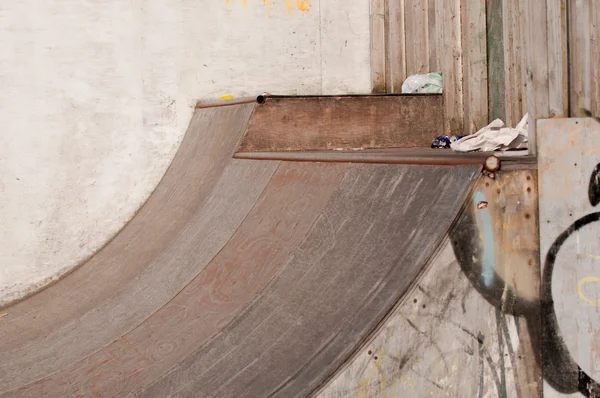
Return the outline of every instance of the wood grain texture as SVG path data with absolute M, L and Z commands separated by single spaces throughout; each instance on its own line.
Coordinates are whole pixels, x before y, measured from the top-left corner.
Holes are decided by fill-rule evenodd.
M 405 23 L 406 45 L 406 60 L 407 76 L 415 74 L 421 74 L 430 72 L 429 63 L 429 45 L 428 2 L 421 0 L 405 0 Z
M 440 18 L 436 20 L 436 25 L 438 29 L 438 39 L 441 45 L 441 51 L 439 55 L 442 68 L 443 78 L 443 87 L 445 118 L 444 133 L 463 133 L 465 129 L 464 122 L 463 93 L 462 48 L 460 14 L 460 0 L 436 0 L 436 8 L 440 13 Z
M 428 0 L 428 9 L 427 13 L 428 29 L 428 35 L 429 65 L 429 72 L 437 72 L 441 71 L 441 67 L 439 57 L 438 29 L 436 20 L 437 14 L 435 7 L 435 0 Z
M 527 70 L 528 64 L 527 62 L 528 52 L 529 28 L 527 27 L 528 19 L 527 9 L 528 5 L 527 1 L 522 1 L 516 0 L 515 9 L 517 12 L 515 23 L 519 25 L 519 36 L 520 56 L 520 61 L 521 71 L 520 75 L 521 83 L 521 99 L 522 115 L 528 113 L 529 102 L 528 101 L 528 90 L 527 86 L 528 74 Z
M 502 0 L 486 0 L 487 39 L 488 77 L 488 110 L 490 120 L 498 119 L 506 120 L 505 98 L 504 55 L 503 13 Z
M 529 119 L 529 133 L 528 138 L 529 142 L 528 147 L 530 153 L 536 153 L 536 119 L 548 117 L 549 111 L 548 37 L 547 22 L 547 6 L 546 1 L 526 0 L 526 17 L 525 19 L 527 32 L 527 96 Z
M 463 39 L 464 46 L 463 57 L 463 68 L 464 74 L 463 79 L 464 113 L 465 133 L 472 134 L 488 124 L 488 76 L 487 53 L 486 24 L 486 8 L 484 2 L 462 0 L 461 12 Z
M 348 148 L 392 148 L 429 147 L 432 139 L 441 133 L 443 128 L 443 112 L 442 95 L 403 95 L 401 96 L 366 96 L 285 98 L 267 97 L 264 103 L 256 107 L 237 152 L 270 151 L 291 151 Z
M 405 0 L 389 0 L 388 11 L 389 15 L 388 22 L 389 29 L 388 36 L 388 52 L 387 61 L 389 64 L 389 73 L 387 81 L 387 93 L 401 93 L 402 85 L 407 76 L 406 71 L 406 56 L 405 25 Z
M 591 76 L 590 80 L 591 88 L 590 110 L 593 115 L 600 115 L 600 4 L 597 2 L 590 2 L 590 60 Z
M 337 190 L 303 243 L 273 281 L 247 309 L 207 344 L 178 365 L 169 375 L 157 381 L 143 396 L 233 396 L 240 397 L 305 395 L 344 360 L 354 347 L 384 316 L 403 293 L 437 247 L 461 203 L 475 171 L 474 167 L 421 167 L 378 165 L 353 165 L 348 171 Z
M 518 0 L 507 0 L 502 3 L 504 54 L 504 65 L 505 69 L 504 73 L 506 118 L 505 123 L 510 126 L 514 126 L 519 122 L 522 115 L 521 93 L 523 89 L 521 85 L 521 72 L 520 35 L 521 27 L 518 20 L 519 16 L 518 12 Z
M 590 0 L 569 0 L 570 34 L 570 86 L 571 116 L 579 117 L 586 115 L 582 110 L 591 108 L 591 59 L 590 36 L 591 32 L 590 25 Z M 598 59 L 593 61 L 597 63 Z
M 226 167 L 250 114 L 253 104 L 197 111 L 181 148 L 172 165 L 152 196 L 132 221 L 103 249 L 77 270 L 54 285 L 27 300 L 5 309 L 11 316 L 1 322 L 3 360 L 0 364 L 1 385 L 4 391 L 19 387 L 59 370 L 106 346 L 137 325 L 172 298 L 173 294 L 179 291 L 203 268 L 225 243 L 249 211 L 276 167 L 278 162 L 267 162 L 261 165 L 250 162 L 245 166 L 236 160 L 231 167 Z M 190 247 L 204 247 L 194 256 L 181 257 Z M 241 179 L 247 181 L 234 189 L 228 182 Z M 212 227 L 198 229 L 203 222 Z M 216 218 L 222 219 L 219 224 L 213 223 Z
M 567 27 L 567 0 L 548 0 L 547 5 L 548 51 L 549 79 L 549 117 L 562 116 L 568 116 L 568 97 L 569 89 L 568 82 L 569 78 L 568 73 L 568 68 Z
M 386 18 L 385 5 L 387 0 L 370 0 L 370 16 L 371 38 L 371 48 L 370 52 L 372 89 L 372 93 L 382 93 L 386 92 Z

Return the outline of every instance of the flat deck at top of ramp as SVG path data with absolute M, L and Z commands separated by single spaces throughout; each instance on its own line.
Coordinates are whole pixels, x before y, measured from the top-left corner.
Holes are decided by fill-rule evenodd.
M 332 374 L 393 306 L 438 247 L 454 219 L 471 184 L 476 166 L 437 166 L 259 161 L 232 158 L 256 104 L 197 109 L 175 160 L 149 200 L 118 235 L 86 263 L 50 287 L 1 311 L 9 314 L 0 320 L 0 391 L 6 396 L 122 396 L 129 394 L 148 396 L 240 396 L 304 396 Z

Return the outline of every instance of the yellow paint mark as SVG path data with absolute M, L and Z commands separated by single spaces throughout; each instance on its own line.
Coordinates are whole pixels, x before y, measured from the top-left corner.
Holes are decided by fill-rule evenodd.
M 229 100 L 233 99 L 233 96 L 229 94 L 227 95 L 226 95 L 219 97 L 219 100 L 224 100 L 222 101 Z
M 310 0 L 296 0 L 296 5 L 299 10 L 303 12 L 310 10 L 311 4 Z
M 594 255 L 587 253 L 586 255 L 591 258 L 595 259 L 596 260 L 600 260 L 600 256 Z
M 271 4 L 270 0 L 262 0 L 264 6 L 265 5 L 267 8 L 268 16 L 270 17 L 272 15 L 271 10 Z
M 244 10 L 245 10 L 248 3 L 248 0 L 242 0 L 242 5 Z
M 288 15 L 292 15 L 293 13 L 294 8 L 293 5 L 292 0 L 285 0 L 286 6 L 286 8 Z
M 8 313 L 1 313 L 0 315 L 0 319 L 1 318 L 8 315 Z
M 580 298 L 581 299 L 589 305 L 592 306 L 596 307 L 600 306 L 600 299 L 592 300 L 586 297 L 584 293 L 582 288 L 584 284 L 589 283 L 596 282 L 600 282 L 600 277 L 590 276 L 581 279 L 578 283 L 577 288 L 578 294 Z

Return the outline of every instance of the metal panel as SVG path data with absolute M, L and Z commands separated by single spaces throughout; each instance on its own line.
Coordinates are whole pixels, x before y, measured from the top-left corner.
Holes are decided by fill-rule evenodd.
M 600 124 L 592 118 L 574 119 L 550 119 L 538 121 L 539 179 L 540 254 L 542 263 L 542 325 L 545 340 L 544 397 L 553 397 L 578 391 L 587 396 L 599 396 L 598 384 L 593 380 L 600 380 L 600 290 L 598 286 L 600 279 L 600 221 L 600 214 L 595 206 L 594 196 L 598 186 L 597 166 L 600 162 Z

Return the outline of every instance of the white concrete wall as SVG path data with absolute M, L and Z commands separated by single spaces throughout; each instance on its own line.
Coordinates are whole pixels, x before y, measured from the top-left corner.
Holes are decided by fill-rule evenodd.
M 0 11 L 0 305 L 43 287 L 89 257 L 119 231 L 154 189 L 175 154 L 198 99 L 216 99 L 223 95 L 252 96 L 265 91 L 275 94 L 369 93 L 369 2 L 365 0 L 112 0 L 99 2 L 94 0 L 22 0 L 2 3 Z M 310 4 L 310 9 L 302 13 L 297 7 Z

